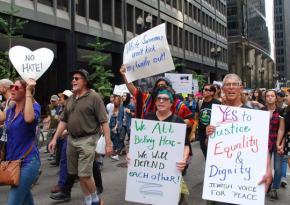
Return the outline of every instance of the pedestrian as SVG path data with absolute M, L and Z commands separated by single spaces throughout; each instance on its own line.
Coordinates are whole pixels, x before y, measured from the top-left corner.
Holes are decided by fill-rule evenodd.
M 72 176 L 79 175 L 80 183 L 84 196 L 85 205 L 96 205 L 103 204 L 103 201 L 98 197 L 95 184 L 92 177 L 93 173 L 93 163 L 95 159 L 95 152 L 97 136 L 101 127 L 105 136 L 106 144 L 106 151 L 109 156 L 112 152 L 112 143 L 110 137 L 110 132 L 108 124 L 108 119 L 105 107 L 102 99 L 100 95 L 91 89 L 91 85 L 89 81 L 89 73 L 83 69 L 73 71 L 72 87 L 73 93 L 72 97 L 69 98 L 56 132 L 52 140 L 49 145 L 49 151 L 53 152 L 56 144 L 56 140 L 60 137 L 64 130 L 67 129 L 69 134 L 67 145 L 67 155 L 68 173 Z
M 285 129 L 285 121 L 283 115 L 283 110 L 280 108 L 276 106 L 277 100 L 277 95 L 276 91 L 272 90 L 267 90 L 265 94 L 265 100 L 266 106 L 261 110 L 265 110 L 270 112 L 269 135 L 268 147 L 270 154 L 271 159 L 273 155 L 274 174 L 273 183 L 270 192 L 270 201 L 274 201 L 278 200 L 278 189 L 279 191 L 282 175 L 282 169 L 283 151 L 284 153 L 283 147 L 284 143 L 283 140 Z
M 25 204 L 34 205 L 33 197 L 31 191 L 31 186 L 36 180 L 39 174 L 40 162 L 39 152 L 35 142 L 36 134 L 36 128 L 41 112 L 41 106 L 35 101 L 33 97 L 36 81 L 30 78 L 27 82 L 19 78 L 11 87 L 11 100 L 15 103 L 12 107 L 8 108 L 6 114 L 5 125 L 7 136 L 7 141 L 6 160 L 17 160 L 24 157 L 21 165 L 19 186 L 11 186 L 8 197 L 7 205 L 21 205 Z
M 205 84 L 203 88 L 203 100 L 200 100 L 197 105 L 195 116 L 195 121 L 198 121 L 198 127 L 197 129 L 198 133 L 197 133 L 200 143 L 200 147 L 204 156 L 205 160 L 206 158 L 207 153 L 206 136 L 206 127 L 210 124 L 212 105 L 215 104 L 221 104 L 221 102 L 216 99 L 215 96 L 216 88 L 211 84 Z
M 225 102 L 224 100 L 222 104 L 235 107 L 248 108 L 247 106 L 243 104 L 242 99 L 242 94 L 243 88 L 241 79 L 238 75 L 231 73 L 225 76 L 223 80 L 223 88 L 222 86 Z M 266 172 L 259 184 L 264 183 L 265 183 L 265 191 L 268 190 L 269 186 L 271 185 L 272 179 L 272 173 L 270 157 L 269 152 L 267 152 L 267 163 Z M 215 132 L 215 126 L 211 125 L 206 126 L 206 134 L 208 138 L 211 135 Z M 218 205 L 227 204 L 229 203 L 215 202 L 208 202 L 208 204 L 214 204 Z
M 58 139 L 60 150 L 60 164 L 59 171 L 60 169 L 58 183 L 51 189 L 51 193 L 55 193 L 62 192 L 60 191 L 64 188 L 65 182 L 67 178 L 67 156 L 66 158 L 67 138 L 69 133 L 68 133 L 66 129 L 62 134 L 60 138 Z M 60 116 L 63 111 L 68 99 L 73 93 L 70 90 L 66 90 L 59 94 L 60 103 L 61 107 L 59 112 Z

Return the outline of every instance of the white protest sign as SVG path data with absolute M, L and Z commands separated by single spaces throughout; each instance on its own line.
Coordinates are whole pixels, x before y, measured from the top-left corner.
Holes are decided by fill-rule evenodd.
M 169 79 L 170 80 L 172 84 L 172 88 L 174 89 L 176 93 L 183 93 L 192 94 L 192 74 L 185 74 L 169 73 L 165 73 L 165 77 Z
M 34 51 L 22 46 L 13 46 L 9 51 L 9 58 L 14 67 L 22 78 L 26 81 L 30 78 L 37 80 L 44 74 L 51 64 L 52 63 L 54 56 L 54 52 L 49 49 L 45 48 L 41 48 Z
M 214 134 L 209 137 L 206 166 L 203 189 L 203 199 L 239 204 L 250 205 L 260 205 L 264 204 L 265 196 L 265 185 L 258 185 L 258 183 L 266 172 L 266 167 L 268 147 L 268 134 L 269 120 L 270 116 L 268 111 L 262 111 L 214 104 L 212 107 L 211 124 L 217 127 Z
M 119 85 L 115 85 L 113 93 L 115 95 L 120 95 L 120 96 L 126 93 L 130 93 L 126 85 L 127 84 L 123 84 Z
M 165 205 L 163 204 L 177 205 L 179 199 L 181 176 L 181 172 L 177 170 L 176 163 L 183 159 L 184 146 L 186 126 L 185 124 L 137 119 L 132 119 L 130 145 L 129 155 L 130 157 L 130 161 L 127 172 L 126 199 L 128 201 L 150 204 Z
M 198 92 L 199 92 L 198 80 L 197 79 L 193 79 L 192 82 L 192 93 L 194 94 Z
M 126 77 L 128 82 L 132 82 L 136 80 L 141 79 L 152 76 L 169 71 L 175 69 L 172 58 L 169 48 L 166 36 L 165 23 L 151 29 L 136 37 L 127 42 L 124 49 L 123 58 L 123 62 L 127 68 L 126 73 Z

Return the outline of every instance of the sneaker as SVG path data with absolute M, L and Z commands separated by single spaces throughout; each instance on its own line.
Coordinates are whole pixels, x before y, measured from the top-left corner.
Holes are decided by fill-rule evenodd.
M 272 189 L 270 193 L 270 201 L 274 201 L 278 200 L 278 196 L 277 191 L 278 190 Z
M 120 160 L 119 157 L 119 155 L 114 155 L 116 156 L 111 156 L 111 159 L 118 161 Z
M 287 179 L 283 177 L 281 180 L 281 184 L 279 185 L 283 188 L 286 188 L 287 184 Z
M 71 200 L 71 195 L 66 193 L 60 192 L 56 193 L 54 193 L 50 194 L 50 198 L 57 201 L 67 202 Z

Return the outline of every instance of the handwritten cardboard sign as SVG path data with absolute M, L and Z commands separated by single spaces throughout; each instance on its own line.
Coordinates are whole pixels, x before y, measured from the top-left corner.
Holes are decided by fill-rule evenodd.
M 136 37 L 127 42 L 124 49 L 123 58 L 123 63 L 126 64 L 127 69 L 126 72 L 126 77 L 128 82 L 132 82 L 136 80 L 152 76 L 169 71 L 175 69 L 172 58 L 169 48 L 166 36 L 165 23 L 151 29 Z
M 265 189 L 264 185 L 258 185 L 258 183 L 266 172 L 266 166 L 268 147 L 268 140 L 269 112 L 221 105 L 214 104 L 212 108 L 211 125 L 216 125 L 216 130 L 214 134 L 209 137 L 206 165 L 203 190 L 203 199 L 239 204 L 252 205 L 260 205 L 264 204 L 265 196 Z
M 176 167 L 176 162 L 183 160 L 185 133 L 186 128 L 185 124 L 174 123 L 137 119 L 132 119 L 131 131 L 130 148 L 129 153 L 131 160 L 128 166 L 126 192 L 126 200 L 129 201 L 150 204 L 165 205 L 163 204 L 177 205 L 180 191 L 181 174 Z
M 45 73 L 51 64 L 53 60 L 54 56 L 54 52 L 49 49 L 45 48 L 41 48 L 34 51 L 22 46 L 13 46 L 9 51 L 9 58 L 14 67 L 22 78 L 26 81 L 30 78 L 37 80 Z
M 127 84 L 122 84 L 120 85 L 115 85 L 113 93 L 115 95 L 120 95 L 120 96 L 125 94 L 126 93 L 130 93 L 126 85 Z
M 185 74 L 169 73 L 165 73 L 165 77 L 169 79 L 172 83 L 172 87 L 175 91 L 177 93 L 183 93 L 192 94 L 192 74 Z

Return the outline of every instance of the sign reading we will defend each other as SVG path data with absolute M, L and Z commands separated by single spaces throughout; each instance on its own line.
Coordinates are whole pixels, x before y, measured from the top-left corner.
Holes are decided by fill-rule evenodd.
M 177 170 L 176 163 L 183 159 L 186 124 L 157 121 L 137 119 L 132 119 L 131 129 L 130 148 L 129 152 L 130 160 L 127 173 L 126 198 L 127 201 L 149 204 L 162 205 L 167 204 L 174 205 L 178 205 L 181 177 L 181 173 Z
M 192 94 L 192 74 L 185 74 L 169 73 L 165 73 L 165 77 L 169 79 L 172 83 L 172 87 L 175 91 L 177 93 L 183 93 Z
M 263 111 L 220 105 L 212 105 L 211 125 L 216 126 L 216 132 L 209 137 L 203 192 L 203 199 L 239 204 L 252 205 L 260 205 L 264 204 L 265 198 L 265 185 L 258 185 L 266 171 L 267 156 L 268 148 L 268 129 L 270 116 L 268 111 Z
M 30 78 L 37 80 L 45 73 L 51 64 L 53 60 L 54 56 L 54 52 L 49 49 L 45 48 L 41 48 L 34 51 L 22 46 L 13 46 L 9 51 L 9 58 L 14 67 L 22 78 L 26 81 Z
M 151 29 L 136 37 L 127 42 L 124 49 L 123 58 L 123 62 L 126 66 L 126 77 L 128 82 L 132 82 L 136 80 L 141 79 L 152 76 L 169 71 L 175 69 L 172 58 L 169 48 L 166 36 L 165 23 Z

